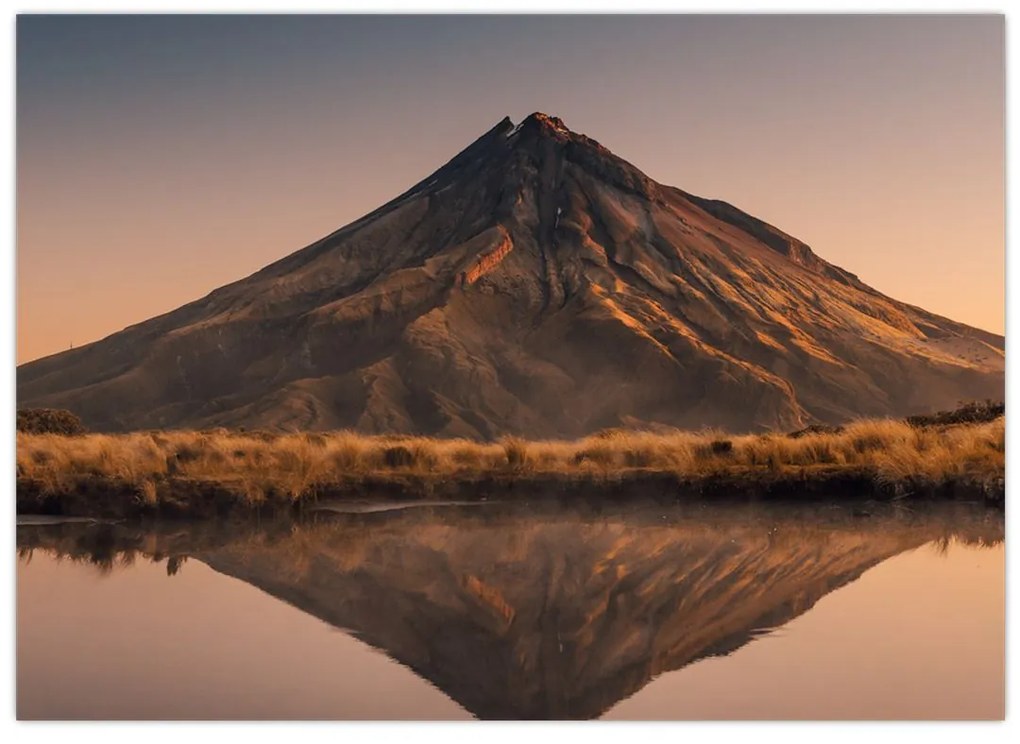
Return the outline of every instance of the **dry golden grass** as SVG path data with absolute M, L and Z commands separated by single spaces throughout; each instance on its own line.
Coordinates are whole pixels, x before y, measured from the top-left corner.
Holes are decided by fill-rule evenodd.
M 176 478 L 216 483 L 254 504 L 281 494 L 295 500 L 346 479 L 401 474 L 417 474 L 451 478 L 506 474 L 601 476 L 638 470 L 666 472 L 692 476 L 739 471 L 771 473 L 825 466 L 869 469 L 880 482 L 894 483 L 907 478 L 919 478 L 935 484 L 962 477 L 997 477 L 1004 473 L 1004 418 L 992 422 L 939 428 L 916 428 L 896 420 L 865 420 L 852 423 L 839 433 L 816 433 L 794 438 L 779 434 L 726 437 L 718 432 L 685 432 L 659 433 L 613 430 L 575 441 L 526 441 L 512 436 L 495 443 L 421 437 L 366 436 L 348 432 L 268 435 L 220 430 L 209 432 L 175 431 L 70 437 L 60 435 L 17 433 L 17 466 L 19 477 L 33 479 L 49 492 L 59 493 L 88 477 L 109 478 L 137 485 L 140 500 L 152 504 L 158 499 L 157 484 Z

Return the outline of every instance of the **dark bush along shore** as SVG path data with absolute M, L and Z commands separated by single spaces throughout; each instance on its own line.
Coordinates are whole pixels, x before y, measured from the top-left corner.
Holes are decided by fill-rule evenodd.
M 1004 505 L 1004 477 L 966 478 L 935 483 L 922 478 L 907 478 L 894 482 L 883 482 L 865 469 L 820 468 L 779 473 L 739 472 L 686 476 L 672 473 L 635 471 L 617 475 L 568 476 L 548 474 L 469 476 L 461 478 L 408 474 L 352 478 L 317 487 L 296 501 L 288 493 L 271 491 L 264 500 L 252 503 L 226 484 L 171 477 L 159 484 L 156 502 L 146 501 L 133 483 L 111 477 L 85 477 L 63 492 L 48 491 L 41 482 L 20 477 L 17 489 L 17 513 L 116 518 L 143 516 L 214 518 L 238 511 L 257 511 L 264 514 L 304 511 L 330 501 L 419 500 L 493 501 L 498 500 L 610 500 L 649 499 L 667 503 L 695 500 L 805 502 L 893 501 L 911 499 L 972 501 L 1000 507 Z

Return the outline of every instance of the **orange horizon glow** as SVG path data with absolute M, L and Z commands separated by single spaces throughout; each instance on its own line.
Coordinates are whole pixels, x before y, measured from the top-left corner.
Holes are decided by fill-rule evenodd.
M 939 16 L 399 17 L 18 17 L 18 364 L 88 343 L 197 299 L 290 253 L 379 207 L 443 164 L 507 114 L 516 122 L 536 109 L 560 116 L 571 129 L 589 135 L 657 180 L 702 196 L 723 199 L 810 244 L 818 255 L 896 299 L 998 334 L 1004 330 L 1004 25 L 1002 16 Z

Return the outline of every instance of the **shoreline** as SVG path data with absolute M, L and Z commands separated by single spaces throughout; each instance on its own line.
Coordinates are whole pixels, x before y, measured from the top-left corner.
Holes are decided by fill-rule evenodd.
M 122 479 L 91 476 L 82 478 L 61 492 L 48 491 L 43 483 L 29 478 L 17 479 L 17 513 L 77 517 L 116 518 L 155 516 L 174 518 L 217 518 L 240 512 L 268 514 L 297 513 L 330 501 L 349 503 L 443 501 L 479 502 L 517 500 L 521 501 L 602 502 L 649 500 L 661 503 L 793 502 L 846 504 L 850 503 L 915 501 L 969 501 L 1004 509 L 1005 487 L 1003 476 L 963 477 L 936 483 L 919 477 L 887 481 L 864 468 L 815 467 L 775 473 L 751 471 L 689 475 L 656 471 L 642 471 L 584 476 L 534 473 L 451 476 L 445 475 L 392 474 L 346 478 L 333 483 L 316 485 L 300 498 L 273 491 L 257 502 L 249 501 L 228 484 L 184 478 L 169 478 L 157 485 L 156 501 L 141 497 L 135 484 Z
M 66 435 L 17 433 L 16 513 L 95 517 L 144 516 L 217 517 L 234 512 L 298 512 L 321 501 L 543 500 L 607 502 L 650 498 L 661 502 L 762 501 L 817 502 L 929 500 L 969 500 L 1002 507 L 1005 497 L 1005 421 L 1002 415 L 990 421 L 921 424 L 892 420 L 860 420 L 841 427 L 777 434 L 728 435 L 720 432 L 607 430 L 579 440 L 525 440 L 509 436 L 495 442 L 393 435 L 367 436 L 349 432 L 279 434 L 225 430 Z

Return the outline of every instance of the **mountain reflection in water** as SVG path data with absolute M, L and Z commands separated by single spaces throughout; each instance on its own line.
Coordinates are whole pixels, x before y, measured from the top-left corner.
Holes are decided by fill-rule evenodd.
M 316 513 L 301 521 L 260 524 L 42 524 L 18 527 L 17 546 L 24 561 L 37 549 L 94 563 L 107 572 L 137 559 L 164 560 L 171 576 L 189 559 L 247 583 L 357 637 L 414 671 L 479 718 L 571 719 L 596 717 L 648 684 L 654 677 L 710 656 L 726 655 L 811 608 L 820 599 L 890 557 L 933 541 L 996 544 L 1003 539 L 1002 513 L 956 505 L 898 507 L 644 506 L 568 509 L 549 505 L 489 504 L 482 507 L 446 506 L 358 513 Z

